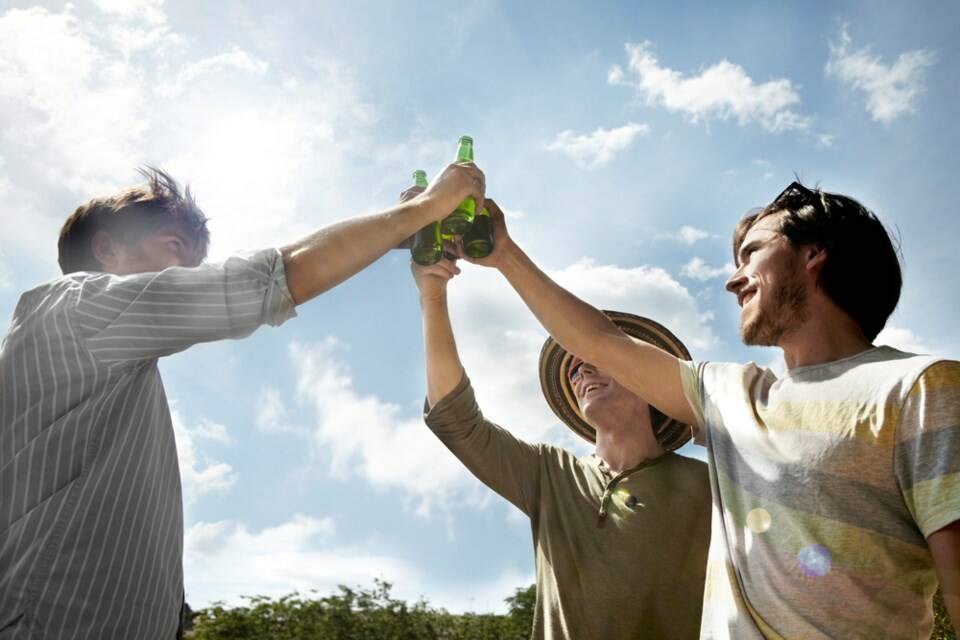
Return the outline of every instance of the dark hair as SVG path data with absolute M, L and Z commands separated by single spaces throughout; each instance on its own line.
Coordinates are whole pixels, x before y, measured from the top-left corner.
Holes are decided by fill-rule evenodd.
M 826 261 L 818 276 L 818 285 L 829 298 L 857 322 L 867 340 L 872 341 L 881 330 L 898 303 L 902 286 L 899 252 L 886 228 L 872 212 L 855 200 L 847 196 L 825 192 L 818 188 L 810 189 L 799 182 L 793 182 L 764 209 L 747 214 L 737 225 L 733 235 L 734 262 L 738 264 L 738 251 L 749 229 L 759 220 L 770 215 L 780 214 L 780 231 L 793 246 L 812 245 L 826 250 Z
M 58 260 L 63 273 L 68 274 L 77 271 L 102 271 L 102 266 L 93 253 L 91 241 L 98 231 L 107 231 L 123 243 L 134 243 L 150 232 L 168 223 L 176 223 L 191 239 L 199 263 L 206 255 L 209 243 L 209 232 L 206 226 L 207 218 L 197 205 L 188 186 L 182 194 L 176 181 L 166 172 L 154 167 L 144 167 L 137 170 L 146 180 L 146 184 L 128 188 L 112 196 L 95 198 L 80 206 L 66 220 L 60 231 L 58 243 Z

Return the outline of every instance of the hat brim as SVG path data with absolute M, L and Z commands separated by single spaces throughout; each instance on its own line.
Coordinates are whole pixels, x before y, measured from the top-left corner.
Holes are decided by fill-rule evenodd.
M 573 356 L 552 338 L 548 338 L 542 347 L 539 362 L 539 371 L 541 387 L 547 403 L 560 420 L 588 442 L 596 443 L 596 431 L 585 419 L 581 412 L 568 375 Z M 651 344 L 683 360 L 691 360 L 689 352 L 685 346 L 672 332 L 651 319 L 623 312 L 604 310 L 605 314 L 627 335 Z M 668 417 L 651 406 L 651 425 L 658 442 L 667 452 L 678 448 L 690 440 L 692 433 L 690 426 Z

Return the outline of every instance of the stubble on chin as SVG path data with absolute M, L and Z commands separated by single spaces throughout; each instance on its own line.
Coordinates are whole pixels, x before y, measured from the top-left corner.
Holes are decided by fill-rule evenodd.
M 748 346 L 777 346 L 785 334 L 793 328 L 806 321 L 809 314 L 807 307 L 807 294 L 800 280 L 794 280 L 783 284 L 774 291 L 771 309 L 760 308 L 752 319 L 741 323 L 740 336 L 743 343 Z

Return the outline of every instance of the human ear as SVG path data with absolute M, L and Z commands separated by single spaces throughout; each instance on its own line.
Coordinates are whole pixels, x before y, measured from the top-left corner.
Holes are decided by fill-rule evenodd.
M 116 268 L 120 260 L 118 253 L 119 248 L 117 243 L 107 231 L 97 231 L 91 241 L 91 250 L 94 257 L 105 272 L 110 272 Z
M 819 245 L 808 245 L 804 250 L 805 265 L 807 270 L 816 276 L 825 264 L 828 254 L 827 249 Z

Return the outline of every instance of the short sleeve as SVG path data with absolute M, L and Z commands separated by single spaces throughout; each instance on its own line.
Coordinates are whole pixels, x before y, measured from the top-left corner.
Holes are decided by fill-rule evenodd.
M 925 369 L 913 384 L 902 406 L 894 452 L 895 473 L 905 502 L 917 525 L 925 537 L 951 523 L 960 519 L 960 361 L 938 361 Z
M 705 436 L 704 432 L 705 426 L 703 400 L 703 392 L 702 375 L 704 363 L 680 360 L 679 367 L 683 392 L 694 414 L 696 424 L 692 425 L 695 444 L 705 445 Z
M 111 362 L 150 359 L 175 353 L 195 344 L 219 339 L 244 337 L 263 324 L 277 325 L 296 315 L 293 300 L 287 287 L 282 257 L 275 248 L 247 255 L 231 257 L 221 264 L 205 264 L 195 268 L 173 267 L 157 272 L 118 276 L 110 274 L 88 274 L 80 281 L 74 316 L 89 350 L 102 361 Z

